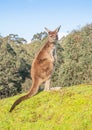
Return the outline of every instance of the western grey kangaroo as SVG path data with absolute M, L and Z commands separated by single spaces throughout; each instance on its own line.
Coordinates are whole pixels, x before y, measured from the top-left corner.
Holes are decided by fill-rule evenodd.
M 48 33 L 48 38 L 46 43 L 45 44 L 40 50 L 34 59 L 32 65 L 31 69 L 32 85 L 28 93 L 25 95 L 16 100 L 12 106 L 9 112 L 13 112 L 12 111 L 16 106 L 17 105 L 22 102 L 22 101 L 27 99 L 31 97 L 37 93 L 40 85 L 44 82 L 45 82 L 45 90 L 49 90 L 50 88 L 50 78 L 54 68 L 55 56 L 55 49 L 56 43 L 58 39 L 58 34 L 60 27 L 59 25 L 59 27 L 54 30 L 55 31 L 50 31 L 49 29 L 45 28 L 45 29 Z

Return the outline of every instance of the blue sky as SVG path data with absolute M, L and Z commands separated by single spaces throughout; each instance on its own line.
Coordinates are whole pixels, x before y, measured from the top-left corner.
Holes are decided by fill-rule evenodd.
M 34 34 L 39 32 L 44 31 L 44 27 L 48 27 L 49 29 L 54 30 L 57 26 L 61 25 L 61 28 L 60 33 L 67 33 L 68 30 L 69 32 L 74 29 L 76 29 L 85 25 L 85 24 L 92 23 L 92 0 L 0 0 L 0 34 L 3 36 L 13 33 L 13 34 L 17 34 L 21 37 L 25 38 L 27 40 L 31 39 Z

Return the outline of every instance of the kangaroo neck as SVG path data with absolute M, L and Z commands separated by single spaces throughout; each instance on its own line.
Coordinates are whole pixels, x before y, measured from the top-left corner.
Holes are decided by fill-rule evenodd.
M 54 42 L 47 41 L 46 45 L 48 49 L 49 48 L 53 47 L 57 44 Z

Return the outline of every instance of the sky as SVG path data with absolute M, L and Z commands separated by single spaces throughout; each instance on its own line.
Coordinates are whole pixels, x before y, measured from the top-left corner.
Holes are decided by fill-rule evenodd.
M 61 36 L 70 32 L 74 29 L 77 29 L 86 25 L 92 23 L 92 0 L 0 0 L 0 35 L 5 36 L 9 34 L 18 34 L 20 38 L 21 37 L 22 37 L 29 41 L 32 38 L 34 34 L 39 33 L 45 31 L 44 28 L 45 27 L 46 27 L 51 30 L 53 30 L 59 26 L 60 24 L 61 26 L 61 28 L 59 34 Z

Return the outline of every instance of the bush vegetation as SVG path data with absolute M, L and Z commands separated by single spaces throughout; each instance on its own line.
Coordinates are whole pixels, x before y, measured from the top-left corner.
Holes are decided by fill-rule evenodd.
M 24 38 L 21 38 L 17 35 L 11 34 L 5 37 L 0 36 L 0 98 L 8 97 L 19 93 L 27 91 L 31 85 L 31 81 L 30 72 L 31 64 L 34 57 L 42 46 L 43 46 L 46 40 L 46 33 L 38 33 L 37 32 L 37 36 L 35 35 L 33 36 L 32 41 L 31 43 L 25 45 L 26 41 Z M 72 32 L 62 39 L 58 41 L 57 48 L 57 55 L 58 59 L 56 64 L 55 71 L 52 76 L 52 79 L 51 86 L 55 87 L 56 86 L 60 86 L 62 87 L 74 85 L 84 83 L 91 83 L 92 81 L 92 24 L 89 24 L 79 30 L 73 30 Z M 45 37 L 41 36 L 45 34 Z M 39 38 L 38 35 L 38 34 L 39 34 Z

